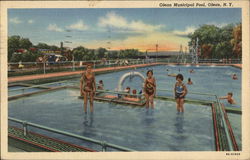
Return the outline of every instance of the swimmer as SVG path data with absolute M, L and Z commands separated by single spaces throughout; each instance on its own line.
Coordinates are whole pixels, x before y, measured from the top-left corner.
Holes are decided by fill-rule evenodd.
M 150 103 L 151 105 L 151 107 L 154 108 L 154 98 L 156 94 L 156 81 L 154 77 L 153 76 L 153 72 L 152 70 L 148 70 L 146 76 L 147 74 L 147 78 L 145 79 L 144 86 L 144 92 L 146 100 L 146 108 L 149 108 Z
M 232 77 L 233 80 L 237 80 L 238 79 L 236 74 L 233 74 Z
M 187 83 L 188 85 L 192 85 L 193 83 L 191 80 L 191 78 L 188 78 L 188 82 Z
M 196 72 L 192 69 L 188 72 L 192 73 Z
M 232 98 L 233 94 L 234 93 L 230 92 L 226 95 L 228 96 L 221 97 L 218 99 L 227 99 L 228 103 L 231 104 L 236 104 L 235 100 Z
M 100 90 L 104 90 L 104 84 L 102 80 L 99 80 L 99 83 L 97 89 Z
M 92 71 L 92 66 L 89 64 L 88 64 L 85 72 L 83 73 L 82 74 L 80 81 L 80 90 L 81 94 L 84 98 L 84 111 L 86 115 L 87 113 L 87 102 L 89 96 L 90 109 L 90 112 L 93 113 L 93 101 L 96 90 L 95 77 L 94 73 Z
M 180 112 L 184 112 L 184 106 L 183 108 L 184 103 L 184 99 L 188 91 L 187 92 L 187 88 L 183 82 L 184 79 L 182 74 L 178 74 L 176 77 L 177 82 L 176 82 L 174 87 L 174 91 L 176 102 L 177 111 Z

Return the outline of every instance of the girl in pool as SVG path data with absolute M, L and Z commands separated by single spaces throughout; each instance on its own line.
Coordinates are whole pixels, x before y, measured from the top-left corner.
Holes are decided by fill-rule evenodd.
M 177 82 L 176 82 L 174 87 L 174 91 L 176 102 L 177 111 L 180 112 L 184 112 L 184 106 L 183 108 L 184 100 L 184 99 L 188 91 L 187 92 L 187 88 L 183 82 L 183 78 L 184 79 L 182 74 L 178 74 L 176 77 Z
M 90 112 L 93 113 L 93 101 L 96 89 L 95 78 L 95 76 L 93 72 L 92 71 L 92 66 L 89 64 L 88 63 L 86 70 L 87 71 L 83 73 L 81 77 L 80 83 L 80 87 L 81 95 L 84 96 L 84 109 L 85 115 L 87 112 L 87 102 L 89 96 L 90 109 Z
M 156 81 L 154 77 L 153 76 L 153 72 L 152 70 L 148 70 L 146 76 L 147 74 L 147 78 L 145 79 L 144 86 L 144 92 L 146 100 L 146 108 L 149 108 L 149 104 L 151 104 L 151 107 L 154 108 L 154 99 L 156 92 Z

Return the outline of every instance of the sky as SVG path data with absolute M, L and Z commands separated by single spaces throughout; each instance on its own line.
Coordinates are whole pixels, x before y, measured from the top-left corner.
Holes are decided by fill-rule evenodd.
M 158 46 L 158 51 L 180 51 L 180 45 L 182 45 L 184 49 L 187 45 L 189 40 L 187 34 L 191 33 L 200 26 L 206 24 L 212 24 L 221 27 L 228 24 L 241 22 L 241 8 L 235 8 L 163 8 L 94 8 L 69 9 L 67 8 L 62 9 L 54 8 L 49 9 L 8 9 L 8 36 L 17 35 L 25 38 L 29 38 L 33 44 L 44 43 L 52 45 L 60 46 L 60 42 L 64 42 L 64 46 L 72 48 L 78 46 L 82 46 L 93 49 L 101 47 L 107 48 L 111 50 L 129 49 L 133 48 L 145 51 L 155 50 L 156 43 Z

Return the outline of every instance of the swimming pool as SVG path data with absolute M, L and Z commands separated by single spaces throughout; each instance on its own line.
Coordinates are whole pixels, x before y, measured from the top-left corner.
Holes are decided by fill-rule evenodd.
M 44 94 L 40 94 L 11 101 L 9 104 L 9 116 L 50 127 L 100 140 L 104 140 L 108 142 L 141 151 L 172 151 L 176 150 L 189 151 L 202 150 L 206 151 L 215 150 L 214 145 L 213 127 L 210 107 L 204 106 L 185 104 L 186 114 L 176 114 L 175 103 L 160 100 L 156 100 L 156 110 L 146 110 L 142 108 L 105 103 L 106 102 L 94 102 L 95 111 L 93 115 L 84 116 L 83 111 L 82 100 L 77 98 L 79 91 L 72 89 L 62 89 Z M 74 141 L 81 146 L 84 143 L 80 141 Z M 203 127 L 205 123 L 207 127 Z
M 140 151 L 211 151 L 215 150 L 213 127 L 212 121 L 211 108 L 207 106 L 191 104 L 185 104 L 185 113 L 181 115 L 176 114 L 175 102 L 159 100 L 155 100 L 155 109 L 154 111 L 143 108 L 133 107 L 104 102 L 94 102 L 95 111 L 93 115 L 88 115 L 86 118 L 83 113 L 83 104 L 82 100 L 78 99 L 79 94 L 79 90 L 69 89 L 63 89 L 56 91 L 45 93 L 10 101 L 9 104 L 9 116 L 55 128 L 100 140 L 105 140 L 105 141 Z M 168 66 L 163 65 L 154 67 L 140 68 L 135 70 L 145 75 L 148 69 L 153 69 L 155 77 L 157 81 L 157 88 L 172 90 L 175 82 L 175 78 L 167 76 L 167 68 L 172 73 L 182 73 L 186 79 L 191 76 L 194 85 L 188 87 L 189 92 L 194 92 L 211 93 L 220 96 L 224 96 L 228 92 L 233 92 L 237 102 L 241 105 L 241 70 L 231 67 L 183 66 Z M 119 71 L 119 72 L 96 75 L 96 83 L 100 80 L 104 80 L 105 89 L 116 90 L 119 78 L 129 71 Z M 236 140 L 241 150 L 241 125 L 237 124 L 241 122 L 241 115 L 228 114 L 233 129 L 236 135 Z M 131 81 L 129 80 L 124 83 L 124 87 L 129 86 L 133 89 L 141 90 L 141 80 L 135 76 Z M 43 132 L 51 136 L 66 139 L 71 142 L 81 145 L 86 145 L 98 150 L 98 147 L 92 145 L 78 140 L 72 140 L 69 138 Z M 187 94 L 187 98 L 197 98 L 203 100 L 212 99 L 212 97 Z M 69 80 L 67 83 L 79 86 L 79 78 Z M 162 91 L 158 91 L 157 95 L 167 95 L 172 96 L 172 92 Z M 233 72 L 237 74 L 239 79 L 235 81 L 230 77 Z M 191 74 L 187 71 L 194 69 L 195 73 Z
M 156 84 L 158 89 L 164 89 L 171 90 L 171 92 L 158 91 L 157 94 L 160 95 L 169 95 L 173 96 L 173 92 L 172 92 L 174 85 L 176 81 L 174 77 L 167 76 L 167 74 L 175 73 L 176 74 L 181 73 L 184 77 L 184 82 L 186 83 L 188 78 L 191 78 L 194 84 L 192 85 L 187 85 L 188 91 L 193 92 L 208 93 L 217 95 L 218 97 L 222 96 L 226 96 L 228 92 L 233 92 L 233 98 L 236 100 L 237 106 L 241 107 L 241 69 L 233 67 L 225 66 L 193 66 L 163 65 L 158 65 L 160 66 L 146 67 L 142 68 L 138 68 L 134 70 L 141 73 L 146 77 L 147 70 L 152 69 L 154 72 L 154 76 L 157 80 Z M 105 89 L 111 90 L 115 90 L 117 87 L 119 79 L 122 75 L 128 72 L 133 70 L 124 70 L 126 71 L 121 71 L 104 74 L 98 75 L 96 77 L 96 84 L 99 80 L 103 80 Z M 131 81 L 127 80 L 123 85 L 124 89 L 128 86 L 133 89 L 141 90 L 141 79 L 135 76 Z M 211 97 L 201 95 L 203 96 L 188 94 L 186 98 L 201 99 L 207 99 L 211 100 Z M 79 78 L 75 79 L 68 81 L 79 87 Z M 231 75 L 235 73 L 238 77 L 238 80 L 232 80 Z M 195 73 L 189 73 L 190 69 L 194 69 Z M 220 102 L 227 104 L 227 103 L 224 99 Z

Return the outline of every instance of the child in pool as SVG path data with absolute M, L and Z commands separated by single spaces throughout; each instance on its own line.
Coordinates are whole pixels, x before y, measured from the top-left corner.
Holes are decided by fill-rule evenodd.
M 191 80 L 191 78 L 188 78 L 188 82 L 187 83 L 188 85 L 192 85 L 193 83 Z
M 174 87 L 174 91 L 176 102 L 177 111 L 180 112 L 184 112 L 184 106 L 183 108 L 184 100 L 184 99 L 188 91 L 187 92 L 187 88 L 183 82 L 184 79 L 182 74 L 178 74 L 176 77 L 177 82 L 176 82 Z
M 227 96 L 221 97 L 218 99 L 227 99 L 228 103 L 231 104 L 236 104 L 235 100 L 232 98 L 233 94 L 232 92 L 229 92 Z
M 238 79 L 236 74 L 233 74 L 232 77 L 233 80 L 237 80 Z
M 102 80 L 99 80 L 99 83 L 97 89 L 99 90 L 103 90 L 104 89 L 104 85 Z

